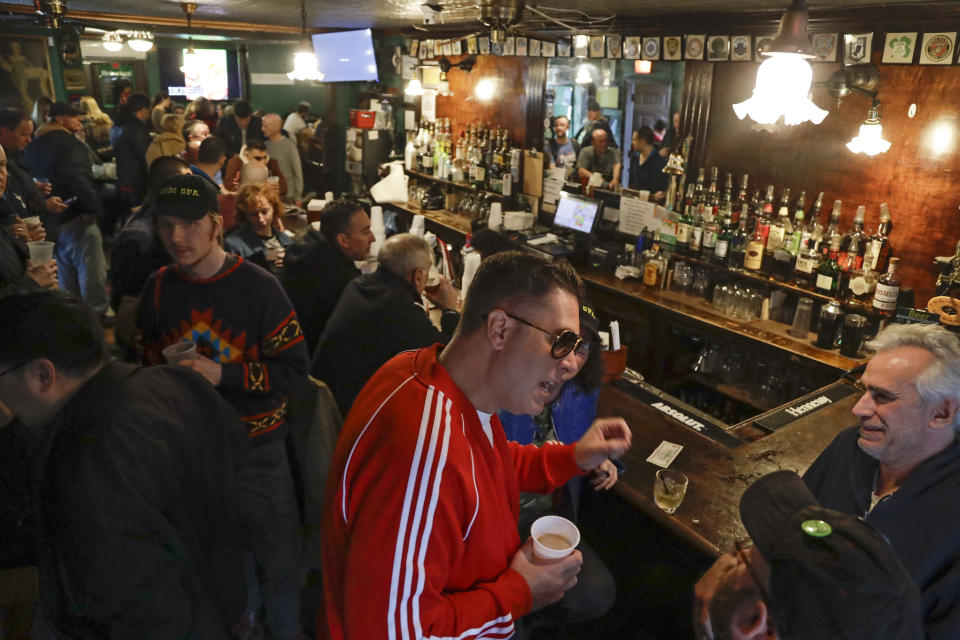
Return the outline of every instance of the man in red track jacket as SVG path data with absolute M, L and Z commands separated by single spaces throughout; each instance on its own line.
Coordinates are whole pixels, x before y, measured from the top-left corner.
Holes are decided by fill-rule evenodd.
M 345 421 L 330 468 L 325 509 L 323 554 L 325 609 L 318 618 L 321 631 L 328 626 L 331 638 L 373 640 L 511 638 L 517 618 L 557 600 L 575 583 L 581 560 L 579 552 L 548 565 L 533 560 L 531 542 L 522 543 L 517 530 L 518 491 L 548 492 L 629 448 L 630 430 L 621 418 L 599 419 L 575 445 L 521 446 L 506 440 L 495 411 L 537 414 L 575 370 L 574 351 L 579 339 L 578 301 L 582 285 L 570 265 L 550 263 L 530 255 L 510 252 L 488 257 L 476 274 L 456 333 L 450 344 L 402 353 L 383 366 L 362 389 Z

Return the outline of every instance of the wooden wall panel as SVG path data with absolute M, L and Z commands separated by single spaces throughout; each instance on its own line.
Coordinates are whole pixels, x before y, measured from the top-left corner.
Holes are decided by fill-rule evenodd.
M 952 254 L 960 233 L 958 178 L 960 174 L 960 67 L 880 65 L 878 51 L 874 60 L 880 68 L 879 94 L 884 137 L 893 144 L 888 152 L 872 158 L 849 152 L 844 145 L 856 134 L 871 102 L 867 96 L 850 94 L 839 107 L 823 88 L 814 87 L 813 101 L 831 112 L 819 127 L 809 123 L 772 132 L 758 130 L 752 120 L 738 121 L 730 105 L 750 97 L 755 81 L 757 65 L 750 63 L 715 63 L 708 131 L 704 148 L 704 166 L 717 165 L 722 171 L 749 172 L 752 185 L 761 189 L 771 183 L 791 187 L 794 198 L 803 189 L 811 199 L 824 190 L 824 219 L 836 198 L 843 201 L 842 227 L 849 228 L 858 205 L 867 206 L 866 227 L 869 233 L 875 232 L 881 201 L 889 204 L 893 225 L 891 236 L 892 255 L 900 256 L 905 285 L 916 290 L 918 306 L 924 306 L 933 292 L 937 271 L 932 261 L 934 256 Z M 815 81 L 824 80 L 840 65 L 814 64 Z M 908 118 L 909 104 L 917 104 L 916 117 Z M 942 142 L 946 148 L 938 154 L 933 143 Z
M 525 144 L 527 132 L 526 125 L 527 77 L 530 72 L 528 64 L 544 63 L 546 61 L 521 57 L 500 57 L 487 55 L 477 57 L 477 63 L 470 73 L 452 67 L 447 76 L 453 96 L 437 96 L 437 116 L 451 118 L 451 131 L 456 136 L 472 122 L 485 122 L 488 127 L 499 125 L 509 131 L 513 143 Z M 482 102 L 474 97 L 474 88 L 481 78 L 492 77 L 498 82 L 498 94 L 490 102 Z M 449 58 L 454 64 L 466 56 Z M 545 82 L 545 66 L 542 74 Z

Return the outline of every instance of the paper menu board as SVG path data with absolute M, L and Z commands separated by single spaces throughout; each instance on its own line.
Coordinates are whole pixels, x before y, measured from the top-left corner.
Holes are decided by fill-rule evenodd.
M 551 212 L 555 211 L 558 199 L 564 185 L 565 171 L 564 167 L 555 167 L 548 170 L 543 179 L 543 195 L 543 207 L 544 211 Z
M 543 153 L 535 151 L 525 151 L 523 158 L 523 192 L 538 198 L 542 195 L 542 182 L 538 179 L 543 173 L 543 165 L 544 157 Z
M 661 241 L 669 244 L 676 235 L 676 226 L 679 216 L 675 213 L 653 203 L 634 196 L 623 194 L 620 200 L 620 213 L 618 225 L 618 231 L 632 235 L 639 235 L 645 227 L 661 233 Z

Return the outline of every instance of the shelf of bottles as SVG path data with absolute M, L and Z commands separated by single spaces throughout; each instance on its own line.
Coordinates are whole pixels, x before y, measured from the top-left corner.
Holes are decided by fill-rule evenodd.
M 718 187 L 719 169 L 712 166 L 708 183 L 705 178 L 705 170 L 701 168 L 695 183 L 689 183 L 672 207 L 681 215 L 676 230 L 675 258 L 709 266 L 727 269 L 744 278 L 759 281 L 825 301 L 835 299 L 847 307 L 882 317 L 890 317 L 896 309 L 901 283 L 897 270 L 899 259 L 890 256 L 890 214 L 886 203 L 879 205 L 879 223 L 873 235 L 864 230 L 866 207 L 858 206 L 851 230 L 841 231 L 839 224 L 843 203 L 835 199 L 825 227 L 820 219 L 824 196 L 821 191 L 808 209 L 806 192 L 801 192 L 794 201 L 789 187 L 782 188 L 777 206 L 775 185 L 769 185 L 763 196 L 758 188 L 749 194 L 749 176 L 743 174 L 738 191 L 734 191 L 733 175 L 727 172 L 723 190 Z
M 521 149 L 511 145 L 508 133 L 499 126 L 494 129 L 481 122 L 472 123 L 463 129 L 454 138 L 449 118 L 439 118 L 433 122 L 421 122 L 415 132 L 409 132 L 404 152 L 405 167 L 409 175 L 460 188 L 469 189 L 499 198 L 508 198 L 520 190 L 522 155 Z

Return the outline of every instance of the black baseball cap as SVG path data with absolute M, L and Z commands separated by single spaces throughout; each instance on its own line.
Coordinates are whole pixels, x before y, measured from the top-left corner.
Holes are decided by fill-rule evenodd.
M 48 117 L 51 119 L 58 116 L 78 116 L 82 114 L 75 108 L 69 104 L 62 102 L 56 102 L 52 104 L 48 113 Z
M 592 99 L 588 101 L 587 110 L 592 111 L 602 111 L 598 101 Z
M 184 174 L 169 177 L 162 184 L 156 197 L 155 215 L 162 215 L 175 217 L 190 221 L 195 221 L 201 219 L 211 211 L 219 213 L 220 209 L 217 191 L 208 179 L 192 174 Z
M 599 325 L 598 319 L 594 309 L 589 303 L 583 302 L 580 306 L 580 312 L 579 319 L 580 321 L 581 335 L 584 335 L 584 329 L 588 330 L 592 333 L 594 338 L 599 338 L 599 333 L 598 329 Z
M 770 566 L 770 600 L 771 615 L 780 640 L 827 638 L 833 640 L 910 640 L 924 638 L 919 589 L 883 535 L 862 519 L 822 507 L 798 475 L 791 471 L 777 471 L 762 478 L 747 489 L 740 502 L 741 518 L 756 547 Z

